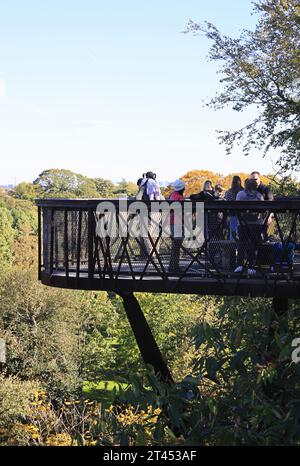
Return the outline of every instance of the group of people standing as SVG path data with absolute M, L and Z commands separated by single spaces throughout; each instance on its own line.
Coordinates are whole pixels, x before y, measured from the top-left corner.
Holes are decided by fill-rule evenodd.
M 259 171 L 253 171 L 245 181 L 244 187 L 240 176 L 233 176 L 231 187 L 226 191 L 219 183 L 214 187 L 210 180 L 206 180 L 201 191 L 188 197 L 184 196 L 186 186 L 184 181 L 180 179 L 176 180 L 172 185 L 173 189 L 169 199 L 173 201 L 183 201 L 187 199 L 194 201 L 271 201 L 275 198 L 270 188 L 262 183 Z M 267 239 L 267 231 L 268 225 L 272 220 L 270 214 L 266 222 L 261 214 L 257 213 L 242 213 L 243 221 L 236 214 L 229 217 L 229 240 L 233 240 L 237 241 L 237 266 L 234 271 L 235 273 L 243 272 L 246 263 L 248 275 L 253 275 L 257 272 L 254 268 L 256 260 L 259 243 Z M 156 178 L 156 174 L 152 172 L 147 172 L 137 181 L 138 189 L 136 200 L 142 200 L 146 201 L 157 200 L 165 200 Z M 170 268 L 171 271 L 178 271 L 179 263 L 180 250 L 182 243 L 182 235 L 176 235 L 175 231 L 178 226 L 175 218 L 172 215 L 170 221 L 171 226 L 172 248 Z M 210 225 L 215 221 L 211 213 L 211 217 L 208 221 Z M 210 236 L 208 227 L 207 235 Z
M 260 173 L 257 171 L 253 171 L 245 181 L 245 185 L 243 188 L 241 178 L 238 176 L 233 176 L 232 181 L 231 188 L 226 191 L 219 183 L 214 187 L 210 180 L 204 181 L 203 189 L 200 193 L 191 195 L 189 199 L 198 201 L 215 200 L 225 200 L 229 201 L 240 200 L 255 200 L 259 201 L 264 200 L 273 200 L 274 198 L 270 188 L 262 183 L 260 177 Z
M 243 187 L 241 178 L 238 176 L 233 176 L 231 187 L 226 192 L 221 184 L 217 184 L 213 188 L 213 184 L 210 180 L 206 180 L 203 185 L 203 189 L 199 193 L 193 194 L 186 198 L 184 196 L 184 192 L 186 188 L 185 182 L 180 179 L 176 180 L 172 185 L 173 189 L 170 199 L 175 200 L 182 200 L 189 199 L 195 201 L 224 200 L 230 201 L 239 200 L 258 200 L 256 201 L 267 200 L 272 201 L 274 198 L 271 189 L 262 183 L 260 177 L 260 173 L 257 171 L 253 171 L 245 181 L 245 186 Z M 136 200 L 164 200 L 160 187 L 156 179 L 156 174 L 152 172 L 146 172 L 137 182 L 138 188 L 138 192 L 136 196 Z

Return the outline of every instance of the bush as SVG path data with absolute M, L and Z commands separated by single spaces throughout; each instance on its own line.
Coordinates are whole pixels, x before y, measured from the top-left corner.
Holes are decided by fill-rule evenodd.
M 40 388 L 40 383 L 33 381 L 23 381 L 15 376 L 10 376 L 6 377 L 4 374 L 0 374 L 0 426 L 8 428 L 15 422 L 28 414 L 30 411 L 31 402 L 35 394 Z

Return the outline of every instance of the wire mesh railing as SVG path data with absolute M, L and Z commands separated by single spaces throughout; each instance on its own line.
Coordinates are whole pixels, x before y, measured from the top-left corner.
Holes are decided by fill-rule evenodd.
M 285 199 L 278 201 L 255 202 L 237 201 L 233 202 L 215 201 L 203 204 L 197 202 L 185 201 L 177 204 L 177 212 L 172 210 L 170 201 L 166 202 L 170 209 L 165 216 L 158 201 L 144 203 L 147 212 L 146 217 L 141 218 L 141 210 L 128 210 L 133 201 L 121 205 L 117 199 L 109 201 L 114 207 L 111 212 L 99 214 L 99 205 L 108 200 L 37 200 L 39 211 L 39 274 L 82 280 L 97 279 L 108 280 L 157 281 L 177 283 L 179 287 L 181 282 L 213 280 L 221 285 L 233 280 L 238 286 L 240 280 L 258 280 L 267 287 L 271 284 L 284 281 L 297 286 L 300 279 L 300 200 Z M 185 231 L 185 208 L 188 208 L 192 229 Z M 196 224 L 198 206 L 202 207 L 201 225 Z M 107 233 L 99 235 L 99 221 Z

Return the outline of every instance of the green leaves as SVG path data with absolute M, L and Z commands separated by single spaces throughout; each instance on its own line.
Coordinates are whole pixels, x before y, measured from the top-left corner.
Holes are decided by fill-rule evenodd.
M 300 77 L 300 54 L 299 4 L 298 0 L 262 0 L 255 3 L 255 11 L 259 15 L 255 31 L 243 30 L 239 38 L 235 39 L 221 34 L 215 26 L 207 22 L 203 26 L 190 21 L 188 25 L 188 32 L 204 34 L 212 43 L 210 54 L 211 60 L 221 62 L 220 71 L 223 90 L 210 100 L 208 105 L 217 110 L 222 109 L 229 105 L 234 111 L 241 112 L 251 107 L 255 108 L 254 118 L 242 128 L 234 131 L 219 131 L 219 141 L 225 145 L 226 152 L 230 153 L 235 145 L 242 145 L 244 154 L 249 155 L 254 150 L 261 150 L 263 154 L 276 148 L 282 151 L 278 163 L 283 170 L 288 171 L 292 169 L 299 170 L 300 152 L 300 88 L 298 83 L 295 94 L 294 85 Z
M 205 366 L 207 373 L 207 377 L 211 380 L 217 383 L 219 383 L 219 382 L 216 376 L 217 372 L 222 365 L 222 362 L 217 360 L 215 357 L 208 357 L 205 362 Z
M 245 362 L 248 356 L 248 351 L 244 350 L 241 350 L 234 354 L 230 362 L 230 367 L 234 370 L 235 370 L 240 374 L 244 376 L 247 376 L 247 372 L 245 364 Z
M 41 197 L 45 196 L 48 197 L 69 198 L 76 197 L 82 198 L 87 197 L 93 198 L 94 197 L 111 197 L 114 187 L 113 183 L 111 181 L 100 178 L 91 178 L 75 173 L 70 170 L 62 169 L 49 169 L 43 171 L 33 183 L 34 187 L 38 187 L 41 193 Z M 24 186 L 17 188 L 17 195 L 24 192 Z M 26 195 L 27 197 L 28 188 L 26 190 Z

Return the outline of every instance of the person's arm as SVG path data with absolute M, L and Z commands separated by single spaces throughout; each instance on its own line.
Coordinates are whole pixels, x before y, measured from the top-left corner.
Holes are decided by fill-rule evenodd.
M 265 200 L 272 201 L 274 200 L 274 198 L 273 194 L 270 188 L 268 186 L 266 190 L 266 195 L 267 199 Z
M 226 201 L 228 201 L 232 200 L 232 198 L 230 190 L 228 190 L 225 192 L 225 196 L 224 197 Z
M 143 197 L 145 187 L 144 186 L 140 186 L 140 188 L 135 198 L 136 200 L 141 201 Z
M 273 201 L 274 199 L 273 193 L 269 187 L 267 187 L 266 191 L 266 195 L 267 201 Z M 270 213 L 267 220 L 267 226 L 271 225 L 273 221 L 274 215 L 273 213 Z M 264 198 L 263 200 L 265 200 Z
M 190 199 L 194 201 L 203 201 L 205 200 L 205 196 L 202 190 L 200 193 L 190 195 Z
M 154 180 L 152 188 L 153 198 L 154 199 L 159 200 L 163 200 L 165 199 L 161 192 L 160 186 L 156 180 Z
M 158 184 L 158 197 L 159 195 L 158 200 L 165 200 L 165 198 L 162 193 L 161 190 L 161 189 Z

